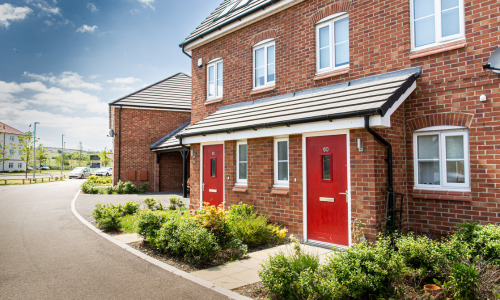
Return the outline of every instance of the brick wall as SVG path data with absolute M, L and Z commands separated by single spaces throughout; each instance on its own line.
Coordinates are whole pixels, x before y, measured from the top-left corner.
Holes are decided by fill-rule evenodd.
M 155 176 L 156 154 L 150 150 L 150 145 L 158 140 L 190 119 L 190 112 L 184 112 L 123 108 L 121 114 L 121 133 L 119 130 L 119 107 L 114 107 L 112 111 L 114 115 L 114 126 L 115 130 L 119 135 L 114 137 L 113 183 L 116 184 L 118 180 L 129 181 L 129 171 L 134 172 L 137 180 L 131 180 L 134 184 L 139 185 L 146 181 L 139 180 L 140 171 L 147 171 L 147 182 L 149 182 L 149 191 L 158 191 L 157 177 Z M 119 178 L 118 176 L 119 147 L 118 142 L 121 134 L 121 170 Z M 182 172 L 182 168 L 177 171 Z
M 303 2 L 288 9 L 193 50 L 193 109 L 192 122 L 197 121 L 225 105 L 258 99 L 412 67 L 422 66 L 422 73 L 417 81 L 417 89 L 393 116 L 390 129 L 376 129 L 393 144 L 395 190 L 406 194 L 404 223 L 408 229 L 442 235 L 463 220 L 475 220 L 483 223 L 500 221 L 500 172 L 498 166 L 499 145 L 500 75 L 481 69 L 497 46 L 500 39 L 500 1 L 465 0 L 465 40 L 425 52 L 411 52 L 410 19 L 409 0 L 387 1 L 338 1 L 312 0 Z M 446 125 L 466 125 L 469 129 L 471 177 L 471 193 L 462 193 L 414 191 L 413 156 L 413 130 L 439 123 Z M 382 191 L 386 186 L 386 149 L 363 130 L 352 130 L 351 135 L 353 216 L 369 222 L 368 234 L 375 235 L 377 223 L 382 223 L 385 213 L 385 200 Z M 315 80 L 315 23 L 325 12 L 334 13 L 342 10 L 349 11 L 350 33 L 350 67 L 347 73 Z M 275 34 L 276 54 L 276 84 L 274 90 L 252 95 L 252 45 L 261 39 Z M 195 65 L 200 57 L 205 62 L 214 57 L 222 57 L 224 61 L 224 97 L 219 103 L 206 104 L 206 67 L 199 68 Z M 355 140 L 358 136 L 365 142 L 365 150 L 362 154 L 355 151 Z M 233 202 L 242 199 L 256 198 L 242 195 L 235 199 L 226 185 L 227 199 Z M 273 157 L 263 155 L 255 165 L 269 164 Z M 266 168 L 262 168 L 264 185 L 268 186 Z M 489 98 L 485 103 L 478 100 L 482 93 Z M 286 210 L 295 214 L 293 201 Z M 259 193 L 268 192 L 263 186 Z M 235 147 L 226 142 L 226 147 Z M 258 150 L 268 149 L 263 145 Z M 234 166 L 227 169 L 234 171 Z M 249 161 L 249 169 L 253 168 Z

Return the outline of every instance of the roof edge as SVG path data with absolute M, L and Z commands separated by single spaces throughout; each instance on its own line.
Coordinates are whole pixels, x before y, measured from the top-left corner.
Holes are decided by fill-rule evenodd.
M 176 134 L 180 131 L 188 126 L 191 122 L 191 120 L 189 120 L 178 127 L 154 143 L 150 145 L 150 150 L 162 149 L 160 148 L 156 148 L 159 144 L 163 143 L 163 142 Z M 164 147 L 167 148 L 169 147 Z

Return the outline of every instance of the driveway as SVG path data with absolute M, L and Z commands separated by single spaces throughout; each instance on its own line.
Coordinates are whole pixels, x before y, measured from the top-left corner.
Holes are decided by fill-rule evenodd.
M 76 180 L 69 180 L 62 182 L 54 182 L 41 185 L 11 186 L 0 186 L 0 293 L 2 299 L 227 299 L 220 294 L 170 273 L 135 256 L 104 239 L 78 221 L 71 212 L 70 204 L 82 181 Z

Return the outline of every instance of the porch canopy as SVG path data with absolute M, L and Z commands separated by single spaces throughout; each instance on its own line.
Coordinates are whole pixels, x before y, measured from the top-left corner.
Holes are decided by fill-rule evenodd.
M 180 140 L 176 138 L 176 134 L 180 134 L 187 128 L 191 121 L 188 121 L 166 135 L 150 146 L 151 151 L 155 152 L 157 156 L 157 163 L 159 163 L 160 156 L 162 153 L 175 152 L 179 151 L 183 159 L 183 180 L 182 184 L 183 190 L 183 197 L 186 198 L 187 196 L 187 171 L 189 155 L 189 147 L 180 144 Z
M 235 104 L 223 107 L 177 134 L 182 144 L 221 141 L 294 134 L 331 130 L 364 128 L 364 116 L 370 116 L 370 125 L 374 127 L 390 127 L 390 116 L 416 88 L 416 81 L 421 69 L 418 67 L 354 80 L 341 83 L 263 99 Z

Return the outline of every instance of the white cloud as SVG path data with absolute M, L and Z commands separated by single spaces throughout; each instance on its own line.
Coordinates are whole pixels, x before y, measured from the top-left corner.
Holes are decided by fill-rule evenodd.
M 40 15 L 61 15 L 60 9 L 59 7 L 50 5 L 50 4 L 43 0 L 27 0 L 26 2 L 30 5 L 38 9 Z M 54 5 L 58 4 L 56 3 L 58 2 L 54 1 Z
M 23 75 L 28 78 L 34 79 L 39 81 L 46 82 L 65 88 L 74 89 L 101 90 L 103 88 L 97 83 L 92 83 L 84 81 L 84 80 L 80 74 L 73 72 L 68 71 L 61 73 L 58 77 L 51 74 L 37 74 L 26 72 L 25 71 Z
M 84 24 L 75 31 L 77 32 L 86 33 L 86 32 L 90 33 L 94 33 L 95 31 L 98 27 L 97 25 L 93 25 L 91 26 Z
M 15 7 L 8 3 L 4 3 L 6 4 L 0 4 L 0 25 L 2 25 L 6 27 L 10 27 L 9 26 L 12 21 L 17 21 L 24 20 L 27 16 L 28 14 L 32 12 L 32 10 L 28 7 Z
M 109 83 L 116 84 L 124 85 L 133 84 L 141 81 L 141 79 L 133 77 L 126 77 L 122 78 L 116 78 L 112 80 L 108 80 L 107 82 Z
M 146 7 L 150 8 L 154 10 L 154 6 L 153 5 L 155 1 L 156 0 L 136 0 L 140 3 L 145 7 Z
M 95 13 L 99 10 L 98 9 L 94 3 L 90 2 L 87 4 L 87 8 L 93 13 Z

